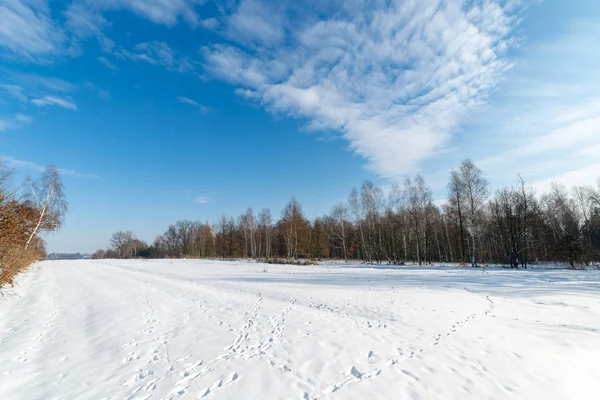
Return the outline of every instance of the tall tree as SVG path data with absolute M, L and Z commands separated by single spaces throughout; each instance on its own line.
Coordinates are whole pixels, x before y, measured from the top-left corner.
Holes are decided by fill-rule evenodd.
M 488 196 L 488 182 L 484 177 L 482 171 L 473 164 L 471 160 L 465 158 L 460 167 L 460 177 L 462 190 L 464 191 L 464 197 L 467 201 L 469 216 L 469 232 L 472 238 L 471 249 L 471 262 L 472 266 L 477 266 L 476 251 L 476 238 L 478 234 L 480 215 L 482 209 Z
M 348 216 L 348 209 L 342 204 L 338 204 L 333 209 L 330 215 L 324 220 L 327 228 L 327 232 L 333 247 L 340 249 L 342 253 L 344 260 L 347 261 L 348 253 L 347 236 L 348 238 L 348 227 L 349 223 L 347 222 Z
M 259 215 L 259 221 L 260 227 L 263 233 L 262 237 L 264 237 L 264 250 L 265 258 L 268 259 L 271 257 L 272 243 L 272 218 L 271 213 L 269 208 L 263 208 Z
M 304 252 L 306 244 L 308 240 L 308 234 L 310 226 L 303 214 L 301 206 L 293 196 L 284 209 L 282 214 L 281 225 L 283 231 L 283 235 L 285 243 L 286 253 L 287 258 L 298 258 L 300 252 Z
M 48 232 L 56 230 L 60 228 L 64 221 L 64 217 L 68 209 L 68 206 L 59 172 L 54 166 L 47 166 L 38 181 L 28 180 L 28 198 L 34 206 L 38 213 L 37 222 L 30 234 L 25 246 L 25 250 L 29 247 L 34 237 L 40 232 Z
M 457 171 L 451 170 L 450 181 L 448 185 L 448 206 L 451 214 L 455 215 L 457 219 L 459 228 L 459 239 L 461 259 L 462 263 L 466 260 L 465 253 L 464 228 L 464 222 L 463 224 L 465 201 L 464 197 L 465 193 L 463 180 Z

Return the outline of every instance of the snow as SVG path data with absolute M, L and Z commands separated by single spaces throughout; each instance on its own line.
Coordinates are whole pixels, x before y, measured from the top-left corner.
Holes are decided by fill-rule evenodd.
M 17 287 L 7 290 L 0 300 L 0 399 L 487 399 L 596 399 L 600 390 L 600 271 L 520 271 L 489 268 L 486 273 L 468 268 L 427 268 L 350 265 L 292 266 L 264 265 L 255 263 L 196 260 L 79 260 L 40 262 L 19 277 Z

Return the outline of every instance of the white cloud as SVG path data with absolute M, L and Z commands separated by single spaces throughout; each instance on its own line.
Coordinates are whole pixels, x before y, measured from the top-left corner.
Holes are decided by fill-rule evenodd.
M 64 108 L 73 110 L 77 110 L 76 104 L 70 100 L 62 98 L 51 96 L 43 96 L 45 97 L 33 99 L 31 102 L 38 106 L 59 106 Z
M 194 199 L 194 202 L 200 204 L 204 204 L 211 203 L 215 200 L 211 197 L 205 196 L 199 196 Z
M 191 72 L 196 69 L 188 57 L 181 56 L 166 43 L 159 41 L 154 41 L 136 44 L 131 52 L 122 48 L 115 53 L 117 57 L 129 59 L 135 61 L 142 61 L 154 65 L 160 65 L 171 71 L 182 72 Z
M 524 49 L 517 65 L 507 76 L 494 99 L 494 107 L 483 112 L 471 128 L 474 132 L 488 132 L 486 136 L 471 134 L 469 140 L 481 155 L 476 163 L 487 173 L 491 181 L 504 184 L 507 176 L 512 179 L 519 173 L 537 188 L 549 188 L 551 181 L 556 180 L 569 186 L 582 183 L 593 183 L 600 175 L 598 160 L 600 144 L 600 68 L 595 54 L 590 53 L 589 48 L 600 40 L 600 26 L 597 21 L 574 21 L 548 39 Z
M 107 37 L 105 35 L 102 31 L 108 24 L 105 18 L 98 12 L 94 12 L 90 8 L 78 3 L 72 3 L 66 10 L 64 13 L 67 21 L 66 26 L 71 33 L 81 40 L 91 37 L 95 37 L 104 52 L 111 52 L 115 45 L 115 43 Z
M 98 57 L 98 59 L 97 60 L 106 67 L 114 71 L 117 71 L 119 68 L 110 61 L 104 57 Z
M 572 188 L 573 186 L 594 185 L 600 178 L 600 163 L 595 163 L 579 168 L 572 169 L 555 176 L 551 178 L 538 181 L 532 183 L 531 186 L 536 189 L 537 193 L 544 193 L 549 192 L 553 182 L 562 185 L 568 188 Z
M 4 76 L 4 78 L 12 84 L 20 87 L 20 91 L 24 90 L 29 92 L 33 91 L 40 92 L 49 91 L 55 93 L 64 93 L 76 91 L 78 89 L 78 85 L 64 80 L 52 77 L 39 75 L 32 73 L 24 73 L 7 70 L 1 70 Z
M 0 6 L 0 47 L 7 49 L 5 55 L 19 58 L 31 62 L 46 62 L 69 50 L 69 38 L 62 27 L 52 20 L 47 7 L 42 3 L 33 2 L 28 4 L 18 0 L 4 0 Z
M 25 123 L 29 123 L 33 121 L 33 118 L 30 116 L 23 114 L 17 114 L 15 117 L 16 121 L 18 122 Z
M 260 3 L 246 0 L 228 20 L 230 34 L 241 46 L 218 45 L 202 48 L 206 72 L 238 86 L 238 94 L 258 102 L 269 110 L 306 119 L 308 128 L 340 130 L 355 152 L 368 160 L 369 167 L 382 176 L 396 178 L 416 169 L 419 163 L 445 145 L 468 111 L 484 102 L 502 73 L 511 66 L 505 55 L 511 41 L 511 32 L 518 20 L 512 13 L 518 10 L 504 2 L 485 0 L 476 2 L 448 0 L 432 1 L 397 1 L 362 4 L 354 3 L 328 20 L 320 20 L 314 15 L 304 15 L 300 22 L 278 21 L 277 15 L 251 11 Z M 251 5 L 250 10 L 238 18 L 245 4 Z M 261 18 L 265 18 L 269 29 L 263 29 Z M 239 35 L 250 35 L 251 45 Z
M 80 89 L 79 85 L 60 79 L 36 74 L 16 72 L 12 70 L 4 69 L 0 68 L 0 72 L 6 83 L 0 84 L 0 92 L 5 92 L 21 101 L 23 107 L 26 103 L 30 103 L 40 106 L 56 105 L 76 110 L 77 108 L 74 101 L 68 96 L 72 93 Z
M 101 99 L 106 100 L 110 99 L 111 96 L 109 91 L 104 89 L 102 89 L 97 86 L 93 83 L 89 81 L 83 82 L 83 86 L 92 92 L 94 92 Z
M 24 125 L 33 121 L 33 117 L 23 114 L 18 114 L 13 117 L 0 117 L 0 132 L 5 131 L 11 129 L 16 129 Z
M 52 13 L 46 0 L 2 0 L 0 7 L 0 48 L 4 48 L 3 56 L 29 62 L 48 63 L 63 55 L 79 55 L 82 51 L 80 42 L 92 37 L 96 38 L 102 50 L 108 53 L 112 51 L 116 44 L 103 33 L 111 24 L 103 17 L 107 11 L 118 10 L 128 10 L 154 23 L 173 26 L 182 20 L 193 27 L 201 23 L 196 7 L 205 0 L 86 0 L 74 1 L 67 5 L 53 2 L 60 7 L 53 7 Z M 63 7 L 64 23 L 54 14 Z M 205 26 L 214 25 L 213 21 L 203 20 Z
M 18 85 L 6 84 L 0 84 L 0 90 L 4 91 L 15 97 L 22 102 L 24 102 L 28 99 L 24 92 L 24 88 Z
M 11 156 L 0 155 L 0 157 L 9 168 L 22 169 L 28 169 L 33 170 L 39 172 L 43 172 L 45 169 L 45 167 L 36 163 L 17 159 Z M 86 178 L 99 179 L 99 175 L 91 174 L 80 173 L 74 170 L 65 169 L 57 168 L 58 172 L 64 175 L 80 178 Z
M 199 17 L 195 9 L 196 5 L 204 2 L 200 0 L 86 0 L 86 4 L 90 7 L 94 7 L 98 9 L 125 9 L 133 12 L 140 16 L 158 24 L 163 24 L 169 26 L 177 24 L 179 20 L 183 20 L 193 26 L 199 25 Z
M 199 111 L 204 114 L 208 112 L 209 108 L 187 97 L 182 96 L 178 96 L 177 99 L 179 102 L 193 106 L 199 110 L 197 111 Z
M 284 33 L 281 19 L 277 11 L 273 9 L 272 5 L 268 6 L 257 0 L 241 0 L 237 9 L 228 17 L 227 26 L 227 30 L 230 37 L 239 42 L 251 44 L 257 42 L 262 45 L 280 43 L 284 37 Z
M 206 19 L 200 20 L 200 25 L 204 28 L 210 30 L 216 30 L 220 25 L 219 21 L 215 18 L 208 18 Z

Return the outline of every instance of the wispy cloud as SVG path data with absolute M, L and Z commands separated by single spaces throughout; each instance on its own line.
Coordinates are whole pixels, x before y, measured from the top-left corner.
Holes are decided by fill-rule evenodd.
M 114 71 L 120 70 L 119 69 L 119 68 L 105 57 L 98 57 L 98 59 L 97 60 L 106 67 Z
M 24 102 L 28 100 L 28 99 L 24 92 L 24 88 L 20 86 L 16 85 L 8 84 L 0 84 L 0 90 L 1 90 L 7 93 L 16 98 L 22 102 Z
M 111 52 L 115 45 L 114 41 L 110 39 L 103 33 L 103 29 L 109 24 L 101 13 L 91 10 L 93 9 L 80 3 L 72 3 L 67 8 L 64 13 L 66 20 L 66 26 L 69 32 L 79 40 L 83 40 L 89 37 L 95 37 L 104 52 Z
M 49 9 L 44 2 L 24 2 L 17 0 L 7 0 L 0 3 L 0 46 L 6 50 L 3 54 L 8 57 L 17 57 L 24 61 L 45 63 L 68 51 L 70 39 L 62 27 L 51 18 Z
M 191 72 L 195 70 L 193 63 L 188 57 L 182 56 L 172 49 L 167 43 L 159 41 L 154 41 L 136 44 L 131 51 L 121 48 L 115 52 L 115 56 L 136 61 L 142 61 L 153 65 L 162 66 L 171 71 L 182 72 Z
M 122 9 L 132 11 L 138 15 L 158 24 L 163 24 L 168 26 L 172 26 L 176 24 L 181 20 L 193 26 L 199 25 L 199 16 L 195 9 L 196 5 L 204 2 L 200 0 L 84 0 L 86 6 L 100 10 Z
M 8 82 L 10 86 L 22 93 L 24 91 L 38 93 L 48 92 L 55 93 L 66 93 L 76 91 L 79 87 L 74 83 L 58 78 L 31 73 L 18 72 L 13 70 L 5 69 L 0 68 L 0 72 L 2 73 L 4 82 Z
M 494 100 L 494 106 L 480 116 L 481 120 L 474 123 L 473 130 L 489 132 L 488 137 L 479 138 L 473 135 L 471 139 L 483 155 L 477 162 L 488 174 L 492 180 L 501 181 L 508 175 L 513 177 L 520 173 L 533 185 L 539 188 L 549 188 L 549 181 L 556 180 L 569 185 L 578 184 L 592 184 L 600 175 L 598 164 L 598 153 L 592 149 L 600 149 L 600 70 L 596 55 L 588 50 L 600 40 L 600 21 L 578 20 L 567 26 L 562 33 L 557 33 L 546 41 L 540 42 L 525 49 L 516 67 L 509 73 Z
M 84 0 L 74 1 L 62 10 L 62 18 L 58 18 L 45 0 L 34 1 L 30 0 L 4 0 L 0 5 L 0 48 L 5 49 L 0 54 L 5 57 L 27 62 L 50 63 L 63 56 L 76 56 L 82 53 L 81 42 L 91 37 L 96 39 L 104 52 L 111 52 L 116 45 L 104 32 L 111 24 L 104 18 L 104 13 L 116 10 L 128 10 L 154 23 L 172 26 L 182 21 L 194 27 L 201 23 L 196 8 L 203 0 Z M 211 24 L 205 20 L 204 25 Z
M 238 45 L 221 44 L 202 48 L 206 72 L 238 86 L 237 94 L 260 104 L 270 111 L 295 116 L 306 120 L 310 129 L 333 129 L 341 132 L 354 151 L 368 160 L 369 167 L 382 176 L 396 178 L 417 168 L 420 162 L 432 155 L 446 144 L 469 110 L 484 103 L 500 77 L 511 65 L 505 54 L 513 39 L 512 32 L 519 19 L 519 8 L 512 2 L 486 0 L 475 2 L 450 0 L 413 2 L 399 1 L 364 3 L 350 2 L 333 14 L 335 18 L 323 20 L 306 10 L 299 21 L 289 21 L 284 18 L 285 10 L 269 9 L 265 2 L 242 0 L 241 5 L 227 21 L 229 35 Z
M 205 114 L 209 112 L 209 108 L 187 97 L 182 96 L 178 96 L 177 99 L 181 103 L 190 105 L 198 109 L 201 113 Z
M 100 98 L 106 98 L 110 96 L 108 92 L 99 88 L 88 82 L 81 84 L 77 84 L 61 79 L 53 77 L 30 73 L 24 73 L 0 67 L 0 72 L 4 82 L 0 84 L 0 97 L 4 93 L 21 101 L 23 107 L 26 103 L 30 103 L 40 107 L 53 106 L 57 106 L 73 110 L 77 110 L 77 106 L 75 101 L 72 97 L 76 91 L 80 91 L 83 87 L 89 89 L 97 93 Z
M 200 25 L 204 28 L 210 30 L 216 30 L 220 25 L 219 21 L 215 18 L 208 18 L 200 21 Z
M 33 162 L 21 160 L 15 158 L 11 156 L 0 155 L 0 157 L 9 168 L 20 169 L 27 169 L 32 170 L 38 172 L 43 172 L 45 169 L 45 167 Z M 99 179 L 99 175 L 91 174 L 80 173 L 74 170 L 59 168 L 57 168 L 61 174 L 78 178 L 84 178 Z
M 110 99 L 111 96 L 109 91 L 104 89 L 102 89 L 97 86 L 93 83 L 89 81 L 83 82 L 83 86 L 92 92 L 96 94 L 101 99 L 106 100 Z
M 22 123 L 29 123 L 33 121 L 33 118 L 30 116 L 23 114 L 18 114 L 15 116 L 15 120 Z
M 20 127 L 33 121 L 33 119 L 31 116 L 23 114 L 18 114 L 13 117 L 0 117 L 0 132 L 5 131 L 11 129 L 16 129 Z
M 284 30 L 282 24 L 282 19 L 278 10 L 273 9 L 274 3 L 264 3 L 258 0 L 242 0 L 235 11 L 227 18 L 227 32 L 229 36 L 238 42 L 242 43 L 251 44 L 258 41 L 262 44 L 279 44 L 284 38 Z
M 38 106 L 59 106 L 64 108 L 73 110 L 77 110 L 76 104 L 70 100 L 62 98 L 51 96 L 43 96 L 45 97 L 33 99 L 31 102 Z
M 206 196 L 199 196 L 194 199 L 195 204 L 196 203 L 201 204 L 205 204 L 214 202 L 214 200 L 212 197 Z

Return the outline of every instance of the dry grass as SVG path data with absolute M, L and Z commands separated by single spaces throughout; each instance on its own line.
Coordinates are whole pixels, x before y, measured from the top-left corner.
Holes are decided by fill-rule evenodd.
M 295 259 L 275 258 L 271 258 L 269 259 L 258 259 L 255 261 L 262 263 L 270 264 L 293 265 L 305 265 L 303 266 L 312 265 L 318 265 L 318 262 L 310 260 L 302 259 Z
M 14 285 L 14 279 L 17 274 L 28 268 L 31 264 L 44 258 L 45 256 L 43 249 L 35 247 L 25 250 L 22 245 L 6 244 L 6 243 L 0 246 L 0 288 L 6 285 Z

